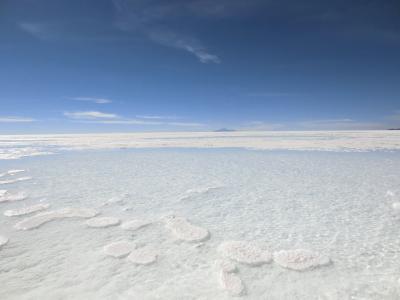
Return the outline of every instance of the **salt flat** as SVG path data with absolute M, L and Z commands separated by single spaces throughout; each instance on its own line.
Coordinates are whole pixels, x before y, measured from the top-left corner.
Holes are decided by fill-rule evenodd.
M 134 135 L 96 135 L 85 140 L 82 136 L 0 137 L 2 154 L 12 148 L 31 149 L 43 153 L 53 152 L 58 155 L 44 155 L 0 160 L 0 174 L 6 174 L 10 170 L 25 170 L 24 174 L 4 175 L 15 179 L 26 175 L 33 179 L 1 185 L 2 195 L 26 195 L 18 201 L 4 201 L 0 203 L 0 235 L 3 241 L 0 250 L 0 299 L 52 299 L 229 299 L 234 298 L 245 299 L 400 299 L 400 241 L 399 237 L 400 169 L 399 134 L 390 132 L 316 133 L 250 133 L 204 134 L 164 134 L 165 148 L 158 136 L 153 142 L 152 134 Z M 39 204 L 44 198 L 43 210 L 27 215 L 8 217 L 5 211 L 24 211 Z M 85 223 L 96 217 L 90 222 L 117 220 L 116 226 L 92 228 Z M 159 146 L 137 146 L 139 139 Z M 203 136 L 195 144 L 193 135 Z

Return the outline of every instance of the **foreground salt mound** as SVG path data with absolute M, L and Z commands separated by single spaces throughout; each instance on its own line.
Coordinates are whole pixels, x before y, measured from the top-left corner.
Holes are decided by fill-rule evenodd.
M 4 215 L 10 217 L 14 216 L 18 216 L 25 215 L 44 210 L 50 207 L 50 205 L 48 204 L 44 204 L 40 203 L 40 204 L 35 205 L 18 209 L 10 210 L 6 210 L 4 213 Z
M 329 257 L 320 254 L 320 253 L 304 249 L 297 249 L 293 250 L 282 250 L 274 253 L 274 261 L 281 266 L 285 268 L 294 270 L 298 271 L 302 271 L 322 266 L 327 265 L 331 262 Z
M 31 180 L 33 178 L 31 177 L 25 176 L 27 177 L 22 177 L 13 179 L 5 180 L 0 181 L 0 184 L 10 184 L 18 182 L 23 181 Z
M 121 226 L 122 229 L 131 231 L 135 231 L 151 224 L 153 223 L 151 221 L 143 220 L 137 219 L 139 220 L 135 220 L 124 222 Z
M 110 217 L 96 217 L 88 220 L 86 223 L 89 227 L 98 228 L 104 228 L 119 225 L 120 221 L 118 218 Z
M 105 246 L 104 247 L 103 249 L 105 254 L 116 258 L 121 258 L 128 255 L 130 252 L 136 248 L 135 244 L 129 241 L 117 241 L 119 242 L 114 242 Z
M 245 294 L 245 288 L 243 283 L 241 279 L 238 274 L 234 273 L 230 273 L 221 271 L 220 274 L 220 284 L 223 289 L 227 291 L 229 295 L 234 296 L 241 296 Z
M 8 238 L 4 237 L 5 236 L 0 235 L 0 248 L 8 243 Z
M 5 190 L 0 190 L 0 203 L 5 202 L 11 202 L 24 200 L 27 198 L 27 194 L 23 192 L 11 193 Z
M 157 259 L 157 253 L 153 250 L 146 247 L 136 249 L 132 250 L 130 254 L 127 259 L 131 262 L 140 265 L 149 265 L 155 263 Z
M 263 249 L 253 242 L 239 241 L 226 241 L 221 244 L 218 248 L 218 252 L 225 257 L 243 264 L 246 264 L 252 266 L 257 266 L 271 262 L 273 256 L 267 250 Z
M 53 211 L 44 212 L 25 219 L 15 225 L 14 228 L 21 230 L 28 230 L 37 228 L 41 226 L 46 223 L 50 222 L 54 220 L 66 218 L 91 218 L 95 217 L 98 213 L 96 210 L 88 208 L 71 208 L 67 207 L 69 208 L 65 208 Z
M 206 240 L 209 236 L 208 230 L 191 224 L 189 221 L 182 217 L 170 216 L 165 218 L 166 227 L 170 230 L 177 239 L 189 242 L 200 242 Z

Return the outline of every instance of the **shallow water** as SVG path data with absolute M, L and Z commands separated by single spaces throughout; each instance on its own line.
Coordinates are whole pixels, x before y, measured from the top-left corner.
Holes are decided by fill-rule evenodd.
M 391 205 L 400 199 L 400 152 L 368 152 L 362 153 L 299 151 L 260 151 L 225 149 L 138 149 L 127 150 L 61 152 L 56 155 L 24 158 L 19 160 L 0 161 L 0 174 L 12 169 L 25 169 L 24 173 L 11 175 L 15 178 L 26 176 L 33 177 L 29 180 L 0 185 L 9 192 L 26 192 L 29 196 L 27 200 L 0 203 L 0 234 L 8 238 L 9 242 L 0 249 L 0 299 L 230 299 L 229 294 L 221 288 L 215 262 L 222 257 L 216 248 L 224 241 L 234 240 L 257 242 L 271 252 L 302 248 L 318 252 L 329 257 L 332 264 L 300 272 L 286 269 L 273 262 L 257 266 L 237 264 L 238 274 L 244 285 L 246 292 L 241 299 L 400 299 L 400 243 L 399 232 L 400 216 Z M 6 217 L 3 211 L 35 205 L 39 203 L 50 203 L 49 211 L 69 207 L 98 209 L 101 217 L 117 217 L 122 223 L 133 220 L 153 221 L 150 225 L 132 231 L 116 226 L 104 228 L 91 228 L 86 225 L 87 219 L 73 218 L 57 219 L 31 230 L 15 230 L 14 225 L 28 216 Z M 147 247 L 151 253 L 157 253 L 157 261 L 148 265 L 135 264 L 125 257 L 120 259 L 105 255 L 103 246 L 122 240 L 131 240 L 138 248 Z M 185 218 L 192 224 L 208 230 L 210 235 L 206 241 L 194 243 L 178 240 L 165 224 L 166 216 L 173 215 Z

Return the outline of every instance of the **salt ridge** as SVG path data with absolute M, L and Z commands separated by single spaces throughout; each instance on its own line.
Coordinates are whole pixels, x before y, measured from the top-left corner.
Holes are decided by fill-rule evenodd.
M 20 208 L 19 209 L 7 210 L 4 213 L 4 215 L 10 217 L 14 216 L 18 216 L 25 215 L 44 210 L 50 207 L 50 205 L 48 204 L 44 204 L 40 203 L 32 206 Z

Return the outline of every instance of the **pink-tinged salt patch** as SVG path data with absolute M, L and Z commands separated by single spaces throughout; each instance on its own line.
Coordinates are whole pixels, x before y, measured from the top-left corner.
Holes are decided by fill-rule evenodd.
M 253 242 L 241 241 L 226 241 L 221 244 L 218 248 L 218 252 L 224 257 L 236 261 L 240 263 L 245 264 L 252 266 L 257 266 L 271 262 L 272 256 L 269 251 L 263 249 Z
M 220 279 L 219 277 L 221 287 L 231 296 L 241 296 L 245 294 L 245 287 L 241 279 L 238 274 L 230 272 L 228 272 L 220 271 Z
M 130 252 L 136 248 L 136 246 L 133 242 L 127 241 L 117 241 L 119 242 L 114 242 L 105 246 L 104 247 L 103 249 L 105 254 L 116 258 L 121 258 L 128 255 Z
M 131 262 L 135 264 L 142 265 L 149 265 L 155 263 L 157 259 L 157 253 L 153 250 L 146 247 L 136 249 L 132 250 L 127 259 Z
M 4 215 L 10 217 L 14 216 L 18 216 L 25 215 L 40 211 L 44 210 L 50 207 L 50 205 L 48 204 L 43 204 L 41 203 L 39 204 L 27 207 L 19 208 L 20 209 L 6 210 L 4 213 Z
M 209 234 L 208 230 L 198 226 L 192 225 L 189 221 L 182 217 L 173 216 L 169 216 L 165 218 L 166 226 L 173 234 L 177 239 L 189 242 L 200 242 L 205 240 L 209 238 Z
M 46 223 L 50 222 L 54 220 L 66 218 L 91 218 L 95 217 L 98 213 L 96 210 L 88 208 L 64 208 L 57 210 L 40 213 L 31 217 L 25 219 L 15 225 L 14 228 L 20 230 L 28 230 L 37 228 L 41 226 Z
M 304 249 L 296 249 L 294 250 L 284 250 L 278 251 L 274 253 L 274 261 L 279 265 L 285 268 L 298 271 L 303 271 L 327 265 L 331 263 L 330 258 L 317 252 L 312 251 Z
M 1 247 L 7 244 L 9 240 L 8 239 L 7 237 L 0 235 L 0 250 L 1 248 Z
M 22 177 L 14 179 L 4 180 L 0 181 L 0 184 L 10 184 L 18 182 L 23 181 L 31 180 L 32 178 L 33 177 L 25 176 L 27 177 Z
M 231 261 L 227 260 L 223 260 L 219 259 L 215 261 L 215 266 L 218 271 L 222 271 L 228 273 L 232 273 L 237 272 L 237 268 L 236 264 Z
M 134 231 L 138 230 L 151 224 L 153 223 L 151 221 L 143 220 L 137 219 L 139 220 L 133 220 L 125 222 L 121 225 L 121 228 L 125 230 Z
M 92 218 L 86 221 L 87 226 L 95 228 L 104 228 L 118 225 L 120 224 L 120 220 L 118 218 L 110 217 L 94 217 L 96 218 Z
M 27 198 L 27 194 L 23 192 L 11 193 L 7 192 L 9 191 L 1 190 L 0 197 L 0 203 L 7 202 L 12 202 L 24 200 Z

